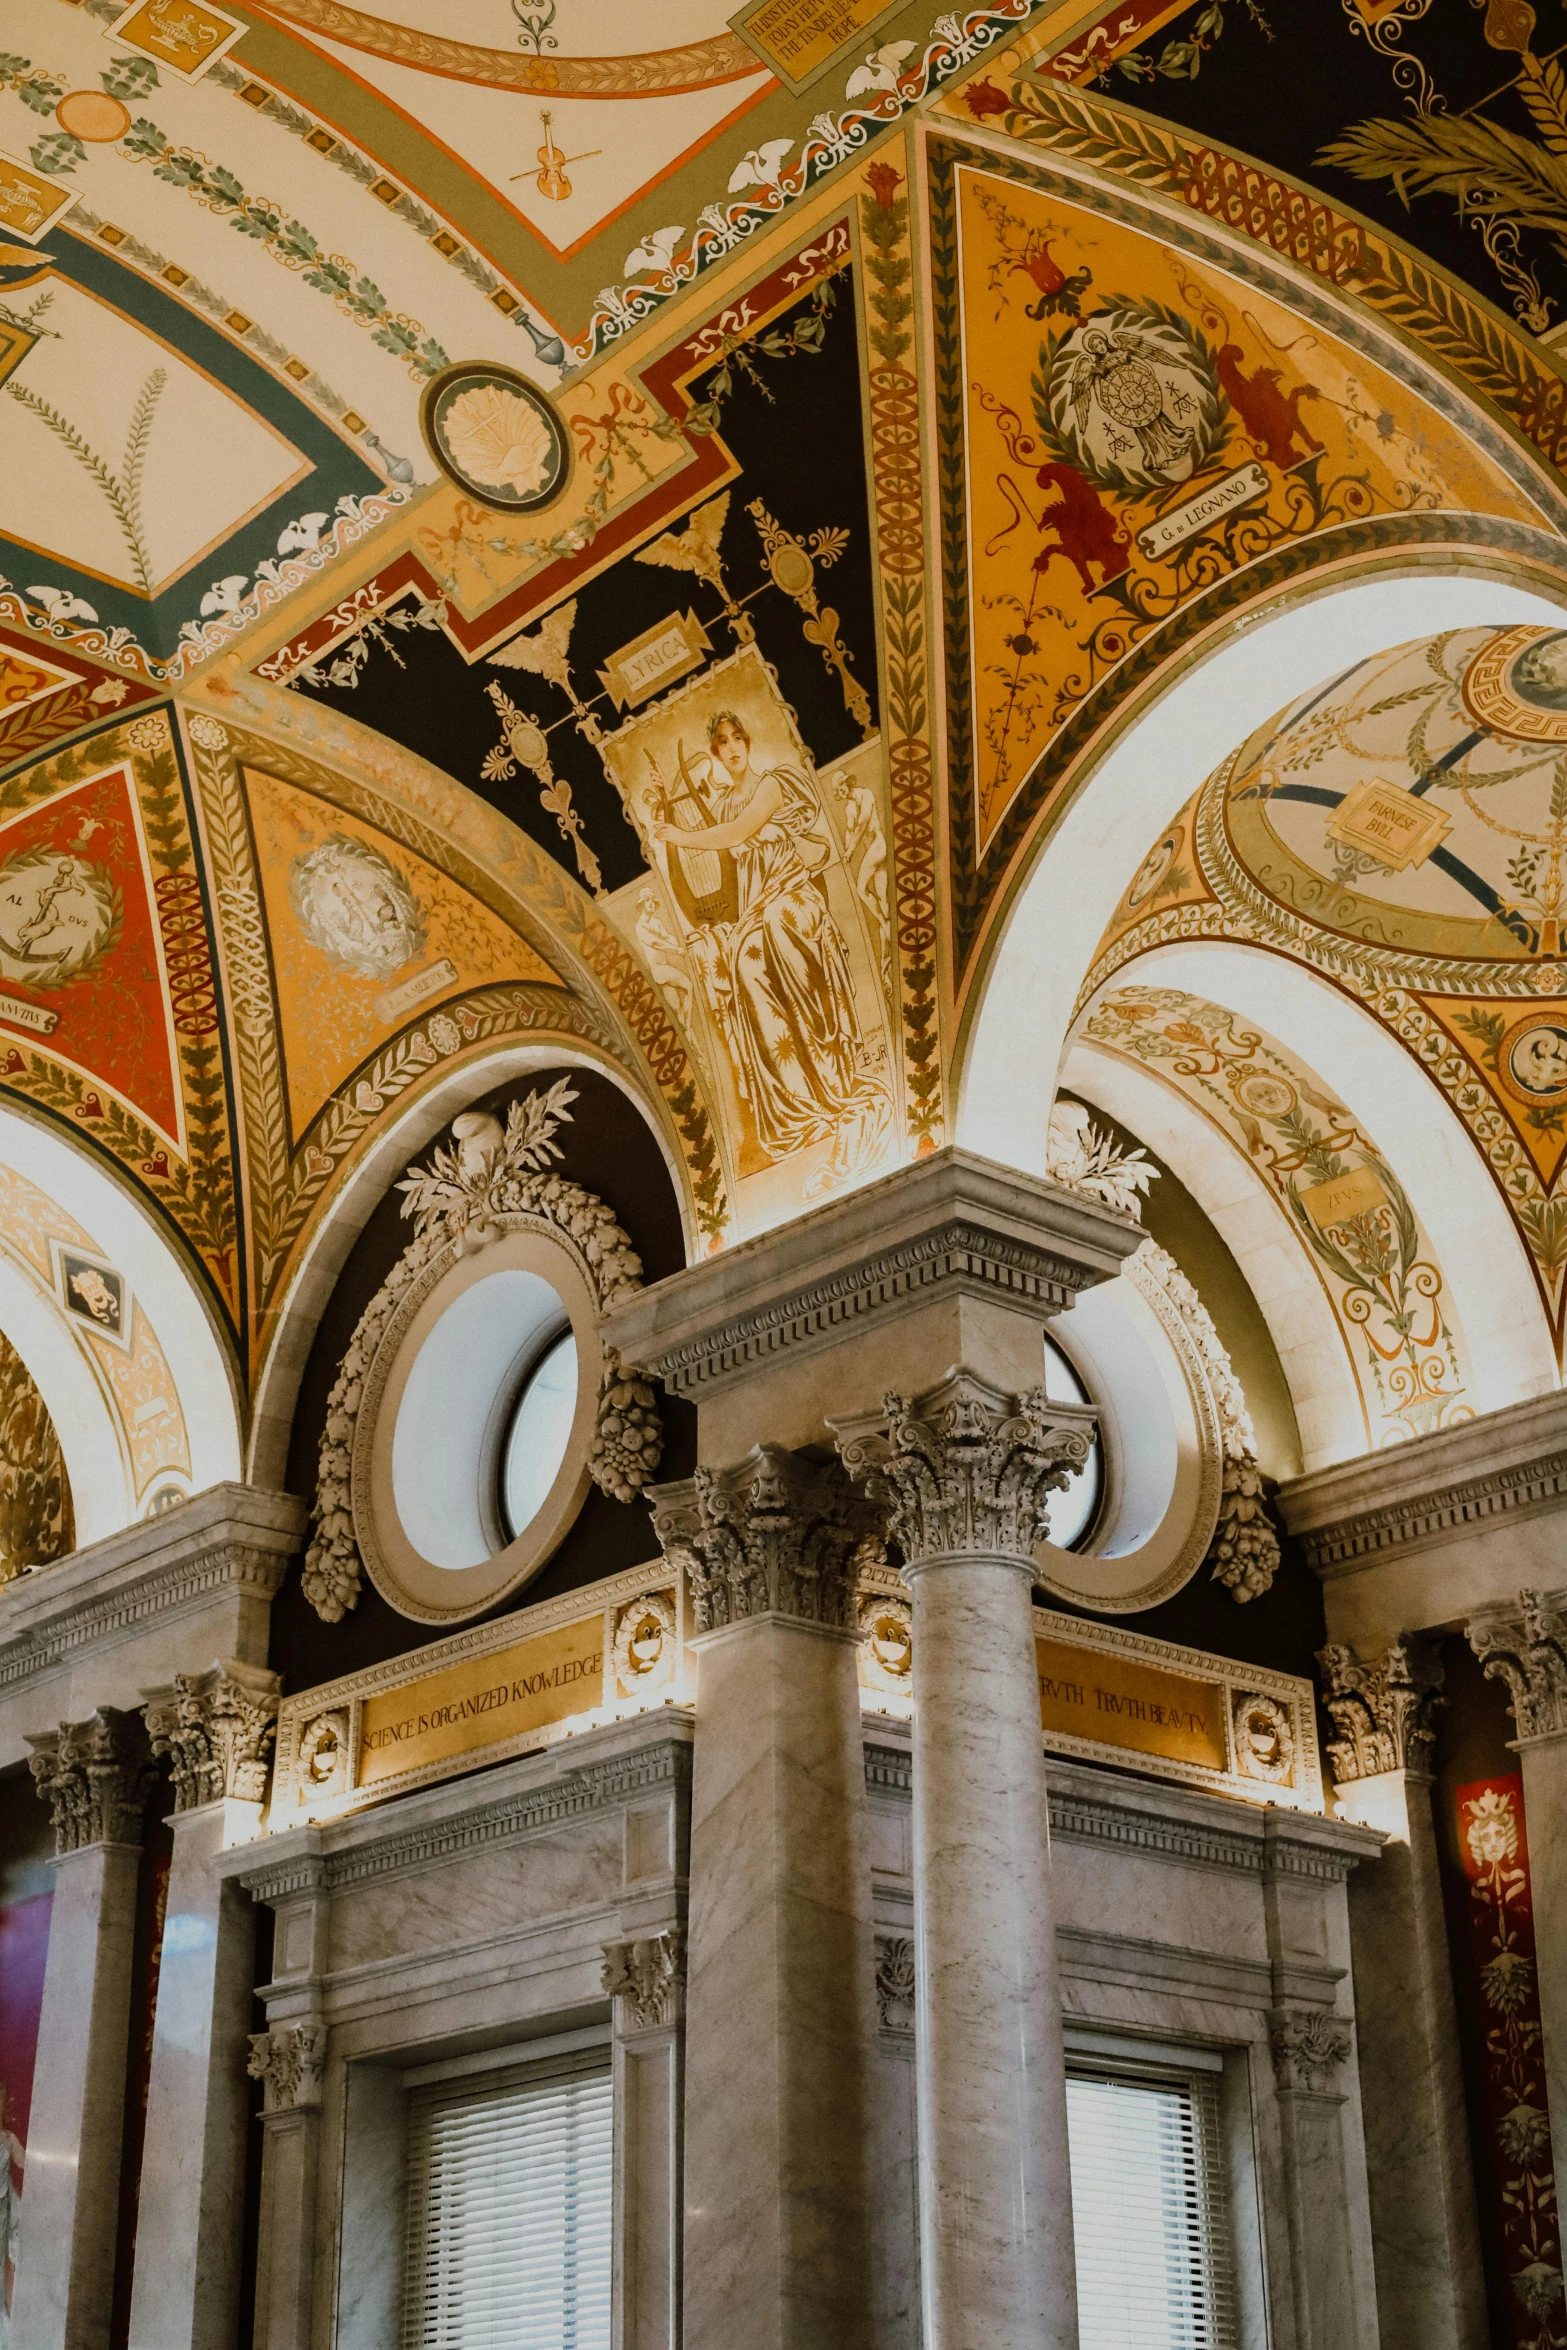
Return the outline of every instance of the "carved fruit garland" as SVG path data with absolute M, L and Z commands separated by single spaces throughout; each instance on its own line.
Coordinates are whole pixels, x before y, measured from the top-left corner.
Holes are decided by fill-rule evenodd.
M 430 1163 L 402 1182 L 403 1214 L 415 1220 L 415 1236 L 360 1316 L 329 1398 L 320 1450 L 312 1535 L 302 1579 L 305 1596 L 323 1620 L 334 1623 L 357 1604 L 364 1577 L 352 1516 L 351 1469 L 356 1424 L 370 1367 L 408 1286 L 440 1260 L 475 1253 L 514 1229 L 543 1225 L 576 1256 L 602 1313 L 641 1286 L 643 1266 L 627 1234 L 602 1200 L 549 1167 L 562 1153 L 552 1137 L 576 1095 L 564 1079 L 542 1094 L 535 1092 L 510 1106 L 505 1127 L 486 1112 L 463 1113 L 453 1123 L 454 1148 L 437 1147 Z M 588 1469 L 595 1483 L 614 1499 L 629 1503 L 653 1480 L 664 1440 L 654 1390 L 607 1349 Z

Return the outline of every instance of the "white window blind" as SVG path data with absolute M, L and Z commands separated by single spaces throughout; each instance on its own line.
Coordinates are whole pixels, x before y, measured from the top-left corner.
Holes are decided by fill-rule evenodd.
M 1216 2102 L 1212 2081 L 1200 2076 L 1178 2082 L 1077 2072 L 1068 2078 L 1067 2094 L 1081 2350 L 1231 2350 L 1236 2338 L 1234 2302 L 1222 2199 Z
M 409 2102 L 403 2350 L 609 2350 L 612 2240 L 611 2081 L 602 2065 L 540 2077 L 483 2075 L 466 2086 L 451 2082 L 415 2092 Z

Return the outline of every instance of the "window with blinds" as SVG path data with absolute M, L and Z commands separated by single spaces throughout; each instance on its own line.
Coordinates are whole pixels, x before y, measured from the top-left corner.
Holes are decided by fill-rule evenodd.
M 611 2322 L 612 2178 L 611 2080 L 607 2067 L 539 2073 L 538 2069 L 446 2083 L 410 2094 L 406 2198 L 403 2350 L 609 2350 Z
M 1225 2220 L 1215 2084 L 1206 2074 L 1170 2079 L 1074 2069 L 1066 2083 L 1081 2350 L 1233 2350 L 1237 2337 L 1232 2271 Z

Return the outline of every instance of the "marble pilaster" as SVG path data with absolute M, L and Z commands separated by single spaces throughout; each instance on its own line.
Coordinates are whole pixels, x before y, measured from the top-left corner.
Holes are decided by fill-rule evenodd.
M 1049 1816 L 1031 1607 L 1034 1547 L 1045 1531 L 1049 1497 L 1085 1458 L 1090 1437 L 1082 1422 L 1053 1417 L 1042 1387 L 1014 1396 L 961 1369 L 913 1402 L 890 1394 L 879 1418 L 835 1423 L 846 1465 L 883 1505 L 914 1597 L 913 1842 L 921 2273 L 925 2350 L 1076 2350 L 1078 2339 L 1060 1983 L 1050 1882 Z
M 685 1931 L 675 1927 L 604 1946 L 603 1988 L 614 2000 L 615 2026 L 613 2048 L 616 2273 L 614 2303 L 620 2317 L 619 2350 L 676 2350 L 681 2338 L 682 2140 L 683 2123 Z
M 176 1797 L 171 1864 L 149 2076 L 147 2121 L 128 2350 L 222 2350 L 233 2338 L 237 2313 L 248 2112 L 244 2074 L 254 1970 L 254 1910 L 248 1894 L 216 1873 L 216 1856 L 257 1835 L 278 1705 L 277 1676 L 230 1659 L 150 1693 L 145 1715 L 153 1752 L 169 1756 Z
M 872 2201 L 871 2057 L 874 2043 L 871 1889 L 853 1612 L 855 1554 L 873 1519 L 840 1470 L 762 1447 L 733 1469 L 654 1492 L 655 1521 L 666 1552 L 689 1575 L 698 1630 L 700 1732 L 693 1761 L 684 2211 L 684 2350 L 803 2350 L 870 2339 Z
M 322 2099 L 327 2057 L 328 2029 L 316 2014 L 308 2014 L 251 2035 L 247 2072 L 264 2083 L 263 2136 L 258 2254 L 258 2284 L 253 2339 L 256 2350 L 307 2350 L 311 2343 L 321 2149 Z
M 1320 1652 L 1324 1700 L 1337 1734 L 1329 1743 L 1339 1816 L 1382 1831 L 1389 1840 L 1376 1867 L 1356 1871 L 1348 1894 L 1378 2313 L 1384 2342 L 1429 2345 L 1431 2350 L 1484 2350 L 1488 2329 L 1452 1980 L 1438 1868 L 1430 1766 L 1442 1673 L 1435 1651 L 1406 1636 L 1391 1643 L 1380 1662 L 1366 1665 L 1342 1644 Z
M 1468 1624 L 1468 1637 L 1487 1674 L 1505 1682 L 1516 1730 L 1529 1839 L 1530 1875 L 1548 2103 L 1558 2169 L 1567 2149 L 1567 1839 L 1561 1828 L 1567 1817 L 1567 1588 L 1546 1593 L 1525 1589 L 1510 1608 L 1486 1611 Z
M 50 1809 L 56 1838 L 55 1887 L 38 2036 L 28 2145 L 26 2240 L 17 2268 L 11 2335 L 12 2350 L 99 2350 L 108 2339 L 113 2295 L 138 1872 L 144 1807 L 154 1768 L 140 1716 L 105 1707 L 89 1718 L 31 1738 L 32 1769 L 39 1793 Z

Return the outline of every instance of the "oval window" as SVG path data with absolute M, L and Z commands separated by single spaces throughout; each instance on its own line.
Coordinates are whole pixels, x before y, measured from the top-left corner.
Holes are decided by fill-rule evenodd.
M 1087 1461 L 1064 1490 L 1051 1494 L 1048 1506 L 1048 1541 L 1058 1549 L 1070 1551 L 1084 1547 L 1094 1528 L 1104 1491 L 1104 1451 L 1102 1435 L 1096 1425 Z M 1044 1336 L 1045 1388 L 1049 1399 L 1087 1406 L 1093 1401 L 1071 1360 L 1050 1336 Z
M 503 1435 L 499 1466 L 501 1519 L 508 1542 L 522 1534 L 542 1507 L 559 1473 L 571 1434 L 578 1393 L 578 1360 L 575 1334 L 568 1327 L 548 1341 L 526 1370 Z

